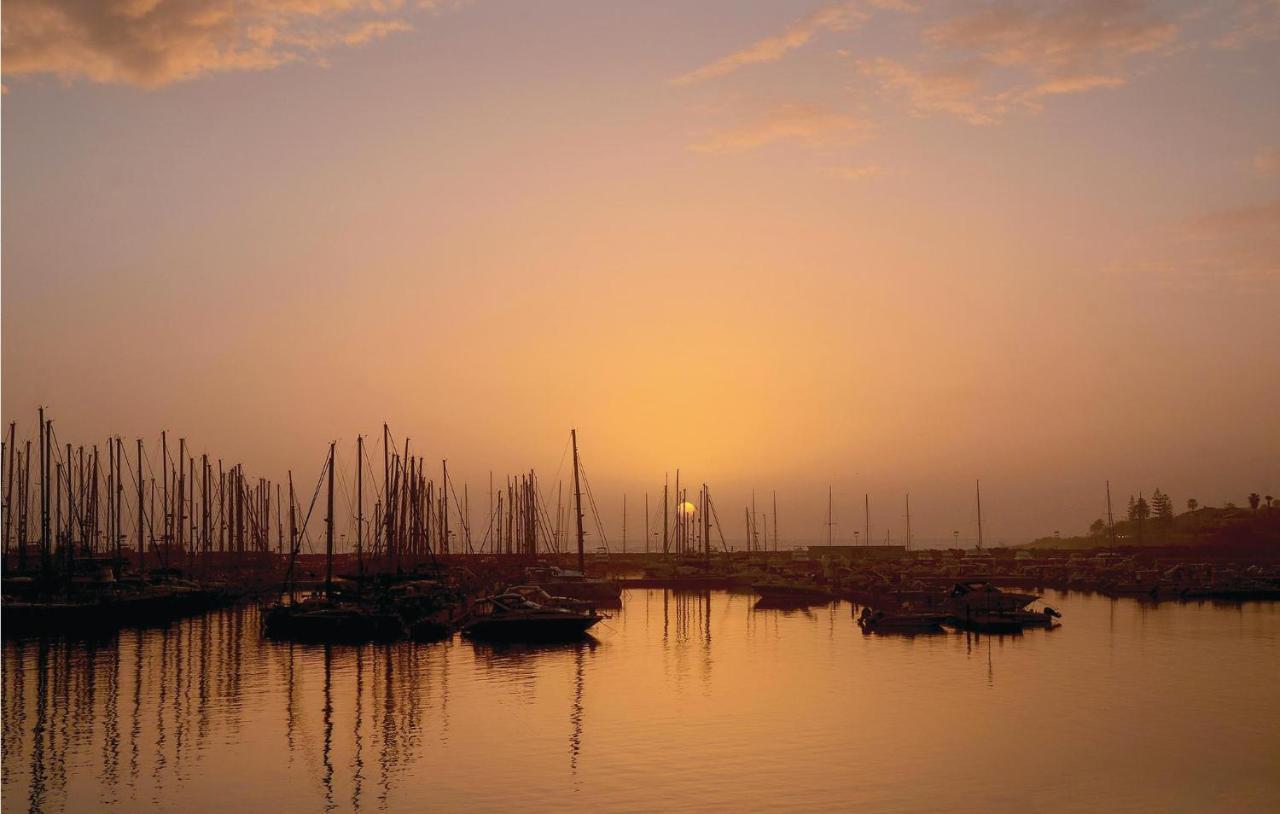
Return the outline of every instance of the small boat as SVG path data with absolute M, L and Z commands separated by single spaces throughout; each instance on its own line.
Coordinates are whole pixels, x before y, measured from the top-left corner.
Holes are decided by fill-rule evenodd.
M 988 613 L 1009 613 L 1022 610 L 1040 598 L 1038 595 L 1004 591 L 989 583 L 956 583 L 950 594 L 949 603 L 957 616 L 961 616 Z
M 404 636 L 404 626 L 398 615 L 319 597 L 291 604 L 277 604 L 266 611 L 263 617 L 263 635 L 270 639 L 315 643 L 361 643 L 371 641 L 391 641 Z
M 574 610 L 589 610 L 595 608 L 595 603 L 590 600 L 564 596 L 554 596 L 550 594 L 539 585 L 521 585 L 508 588 L 504 593 L 509 594 L 516 594 L 527 600 L 543 607 L 556 607 Z
M 751 589 L 763 599 L 773 603 L 789 602 L 796 603 L 826 603 L 839 599 L 835 593 L 814 583 L 805 581 L 772 580 L 752 584 Z
M 551 595 L 600 602 L 618 602 L 621 598 L 621 586 L 615 581 L 587 577 L 584 573 L 555 566 L 526 568 L 526 578 L 530 584 L 535 584 Z
M 858 623 L 864 633 L 926 633 L 942 631 L 942 625 L 949 618 L 945 614 L 905 611 L 891 613 L 864 607 L 858 619 Z
M 1055 609 L 1047 606 L 1041 610 L 1023 610 L 1001 615 L 1017 621 L 1024 628 L 1038 628 L 1051 629 L 1062 624 L 1058 621 L 1062 615 Z
M 948 619 L 947 624 L 952 627 L 967 631 L 992 634 L 1014 634 L 1021 633 L 1024 627 L 1023 622 L 1011 614 L 991 613 L 980 612 L 962 616 L 953 616 Z
M 545 607 L 529 600 L 517 593 L 506 593 L 480 600 L 460 626 L 464 635 L 476 638 L 516 641 L 552 641 L 579 638 L 604 618 L 592 609 L 574 609 L 559 607 Z

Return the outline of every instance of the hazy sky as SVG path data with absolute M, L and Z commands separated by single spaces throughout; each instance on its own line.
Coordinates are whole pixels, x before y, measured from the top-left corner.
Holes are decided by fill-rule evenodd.
M 666 470 L 709 483 L 731 533 L 751 492 L 778 490 L 783 538 L 822 537 L 827 483 L 835 485 L 839 538 L 861 527 L 861 494 L 871 492 L 874 536 L 901 536 L 904 493 L 911 492 L 913 529 L 922 539 L 974 534 L 973 479 L 982 478 L 986 530 L 998 539 L 1080 531 L 1103 510 L 1103 481 L 1112 480 L 1118 511 L 1130 492 L 1155 488 L 1212 504 L 1280 490 L 1280 2 L 1147 3 L 1124 0 L 1012 2 L 406 2 L 375 0 L 6 0 L 3 7 L 3 416 L 33 432 L 36 405 L 48 405 L 65 440 L 172 433 L 265 477 L 317 472 L 329 440 L 392 429 L 483 494 L 489 471 L 559 473 L 569 426 L 577 426 L 597 499 L 614 514 L 658 494 Z

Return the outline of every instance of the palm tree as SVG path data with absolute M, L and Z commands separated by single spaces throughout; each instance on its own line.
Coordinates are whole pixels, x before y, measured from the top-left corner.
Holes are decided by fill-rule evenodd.
M 1255 492 L 1248 495 L 1248 501 L 1252 511 L 1256 513 L 1262 498 Z

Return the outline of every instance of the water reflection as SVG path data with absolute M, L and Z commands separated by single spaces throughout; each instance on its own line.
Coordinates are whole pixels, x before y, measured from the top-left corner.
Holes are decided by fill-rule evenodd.
M 1063 598 L 1064 628 L 1009 638 L 968 633 L 921 637 L 863 636 L 843 605 L 769 609 L 747 594 L 636 591 L 598 636 L 576 643 L 523 646 L 466 642 L 314 647 L 261 641 L 256 608 L 230 609 L 160 629 L 126 631 L 102 641 L 6 640 L 2 689 L 3 806 L 30 812 L 155 807 L 183 810 L 401 810 L 429 800 L 443 808 L 495 810 L 572 795 L 595 810 L 659 809 L 675 794 L 706 805 L 749 809 L 774 799 L 780 808 L 844 810 L 860 806 L 929 810 L 962 793 L 973 799 L 1022 800 L 1070 775 L 1106 809 L 1118 793 L 1107 767 L 1143 749 L 1160 751 L 1166 787 L 1217 804 L 1186 784 L 1212 776 L 1214 787 L 1244 789 L 1229 808 L 1248 811 L 1280 800 L 1272 769 L 1280 759 L 1280 700 L 1268 690 L 1269 668 L 1280 656 L 1280 606 L 1160 606 L 1082 597 Z M 1051 733 L 1061 767 L 1042 765 L 998 738 L 979 756 L 956 740 L 972 730 Z M 1217 691 L 1228 672 L 1236 681 L 1230 698 Z M 1153 707 L 1184 710 L 1178 717 L 1142 713 Z M 715 761 L 701 761 L 685 747 L 693 742 Z M 854 769 L 828 771 L 833 758 Z

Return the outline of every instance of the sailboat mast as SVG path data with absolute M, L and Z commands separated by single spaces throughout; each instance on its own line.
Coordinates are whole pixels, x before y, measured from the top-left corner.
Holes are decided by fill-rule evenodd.
M 906 547 L 909 551 L 911 547 L 911 529 L 909 492 L 906 496 L 906 514 L 905 518 L 906 524 Z
M 442 535 L 439 545 L 445 554 L 450 553 L 449 534 L 448 478 L 447 467 L 447 460 L 442 458 L 441 508 Z
M 44 416 L 44 407 L 39 407 L 40 433 L 40 461 L 39 468 L 41 484 L 40 498 L 41 512 L 41 544 L 42 570 L 47 578 L 50 565 L 50 517 L 49 500 L 50 494 L 48 473 L 50 457 L 49 450 L 51 443 L 48 428 Z
M 772 512 L 774 536 L 774 544 L 773 549 L 776 553 L 778 549 L 778 517 L 777 510 L 776 491 L 774 491 L 772 497 L 773 508 Z
M 384 479 L 383 492 L 385 505 L 383 509 L 384 529 L 384 540 L 383 555 L 389 562 L 392 550 L 392 498 L 390 489 L 391 485 L 391 475 L 389 441 L 389 426 L 384 422 Z
M 864 507 L 865 529 L 865 535 L 866 543 L 869 547 L 871 544 L 870 526 L 869 517 L 869 493 L 864 493 Z
M 585 575 L 585 563 L 583 517 L 581 499 L 579 454 L 576 438 L 576 429 L 571 429 L 571 438 L 573 450 L 573 464 L 577 544 L 578 570 Z
M 832 510 L 833 506 L 832 493 L 832 487 L 829 485 L 827 521 L 827 544 L 829 548 L 832 544 L 832 538 L 833 534 L 832 523 Z
M 363 579 L 363 527 L 364 523 L 363 500 L 363 435 L 357 435 L 357 524 L 356 547 L 359 575 L 362 583 Z
M 1115 546 L 1115 529 L 1112 508 L 1109 480 L 1106 483 L 1106 488 L 1108 528 L 1111 545 L 1113 549 Z
M 981 551 L 983 542 L 982 513 L 981 506 L 980 485 L 980 481 L 975 481 L 977 503 L 978 535 L 977 548 Z
M 331 441 L 328 469 L 326 531 L 326 576 L 325 587 L 327 596 L 332 599 L 334 519 L 334 464 L 336 443 Z
M 664 474 L 663 505 L 663 556 L 669 554 L 669 515 L 668 476 Z
M 144 482 L 142 465 L 143 461 L 143 439 L 137 438 L 137 466 L 136 475 L 137 479 L 136 534 L 139 573 L 142 574 L 145 570 L 144 518 Z
M 703 537 L 705 558 L 710 559 L 710 499 L 708 486 L 704 483 L 703 488 Z

